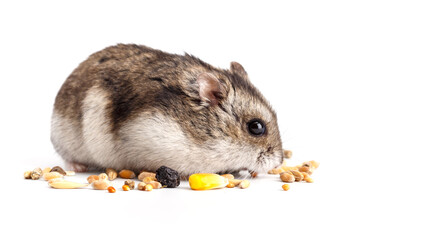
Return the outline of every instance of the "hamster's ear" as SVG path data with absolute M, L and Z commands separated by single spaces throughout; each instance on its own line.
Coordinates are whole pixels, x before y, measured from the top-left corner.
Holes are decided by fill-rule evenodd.
M 239 76 L 244 79 L 247 79 L 248 77 L 248 75 L 246 71 L 245 70 L 242 65 L 237 62 L 231 62 L 230 65 L 230 69 L 232 73 Z
M 222 99 L 225 95 L 225 91 L 224 87 L 220 82 L 213 74 L 205 72 L 197 76 L 197 81 L 199 88 L 199 94 L 202 101 L 207 103 L 211 106 L 217 105 L 220 99 Z

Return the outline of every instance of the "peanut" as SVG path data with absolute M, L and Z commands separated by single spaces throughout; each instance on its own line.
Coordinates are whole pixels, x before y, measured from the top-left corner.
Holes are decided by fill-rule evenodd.
M 295 181 L 295 177 L 294 176 L 291 172 L 287 171 L 288 172 L 284 172 L 280 174 L 280 179 L 284 182 L 291 183 Z
M 116 170 L 115 172 L 115 170 L 111 168 L 107 168 L 106 171 L 106 173 L 110 181 L 111 181 L 117 178 L 118 174 Z
M 122 170 L 119 172 L 119 176 L 122 178 L 127 179 L 131 179 L 135 178 L 135 173 L 133 171 L 125 169 L 126 170 Z
M 156 173 L 150 172 L 142 172 L 138 175 L 138 179 L 141 181 L 144 181 L 142 180 L 146 177 L 150 177 L 154 179 L 156 178 Z

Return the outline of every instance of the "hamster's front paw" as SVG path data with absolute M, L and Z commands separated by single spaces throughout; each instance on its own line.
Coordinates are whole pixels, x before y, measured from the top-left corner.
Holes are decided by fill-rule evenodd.
M 84 164 L 75 162 L 70 162 L 66 161 L 66 168 L 76 172 L 86 172 L 88 168 L 88 166 Z

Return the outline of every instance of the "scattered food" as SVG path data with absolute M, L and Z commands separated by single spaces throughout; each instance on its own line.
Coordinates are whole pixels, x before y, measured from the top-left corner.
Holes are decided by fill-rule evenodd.
M 64 180 L 61 178 L 57 178 L 59 179 L 53 179 L 48 182 L 49 186 L 59 189 L 74 189 L 79 188 L 86 187 L 90 184 L 85 184 L 74 182 Z
M 32 171 L 28 171 L 24 172 L 24 178 L 27 179 L 31 179 Z
M 37 168 L 33 170 L 31 174 L 31 179 L 36 180 L 37 180 L 42 176 L 42 172 L 41 168 Z
M 109 186 L 107 189 L 109 193 L 115 193 L 116 191 L 116 190 L 113 186 Z
M 284 182 L 290 183 L 295 182 L 295 178 L 293 174 L 291 172 L 287 171 L 280 174 L 280 179 Z
M 161 166 L 156 172 L 156 176 L 155 176 L 158 182 L 160 182 L 162 185 L 167 187 L 168 188 L 174 188 L 179 186 L 180 184 L 180 177 L 178 172 L 172 169 L 165 166 Z
M 125 169 L 126 170 L 122 170 L 119 172 L 119 176 L 122 178 L 127 179 L 131 179 L 135 178 L 136 175 L 135 174 L 133 171 Z
M 127 180 L 123 183 L 128 186 L 129 186 L 130 189 L 134 189 L 135 187 L 135 182 L 132 180 Z
M 200 173 L 198 174 L 192 174 L 189 178 L 189 182 L 191 189 L 196 190 L 206 190 L 219 188 L 223 188 L 228 185 L 229 181 L 230 180 L 217 174 L 204 173 Z
M 52 172 L 57 172 L 63 175 L 64 177 L 66 174 L 65 169 L 64 171 L 61 167 L 57 166 L 56 166 L 54 167 L 49 171 Z
M 106 171 L 106 173 L 110 181 L 111 181 L 117 178 L 118 175 L 117 171 L 111 168 L 107 168 Z
M 296 183 L 297 182 L 299 182 L 303 180 L 304 176 L 302 173 L 296 170 L 291 170 L 287 171 L 294 175 Z
M 288 191 L 290 189 L 290 185 L 288 184 L 284 184 L 283 183 L 282 188 L 284 191 Z
M 111 186 L 111 182 L 108 180 L 108 176 L 104 173 L 102 173 L 98 175 L 98 180 L 96 180 L 96 177 L 91 177 L 93 178 L 89 179 L 91 176 L 88 177 L 88 183 L 90 179 L 92 182 L 92 187 L 96 190 L 106 190 Z M 93 174 L 92 176 L 94 176 Z
M 122 186 L 123 191 L 129 191 L 130 189 L 130 187 L 129 186 L 125 184 L 125 185 Z
M 156 180 L 156 173 L 150 172 L 143 172 L 145 171 L 141 172 L 138 176 L 138 178 L 140 181 L 144 181 L 142 180 L 147 177 L 151 177 L 152 179 Z

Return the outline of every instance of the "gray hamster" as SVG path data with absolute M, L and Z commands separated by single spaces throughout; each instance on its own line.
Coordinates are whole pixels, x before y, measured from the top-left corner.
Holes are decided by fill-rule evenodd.
M 153 171 L 164 165 L 176 170 L 184 176 L 200 172 L 213 173 L 233 172 L 241 170 L 264 172 L 282 164 L 282 145 L 275 113 L 267 101 L 251 83 L 245 70 L 239 63 L 232 62 L 229 70 L 216 68 L 189 54 L 182 55 L 172 54 L 140 45 L 130 44 L 119 44 L 104 49 L 91 55 L 75 69 L 63 84 L 56 97 L 51 124 L 51 140 L 56 151 L 74 171 L 85 171 L 89 168 L 108 168 Z

